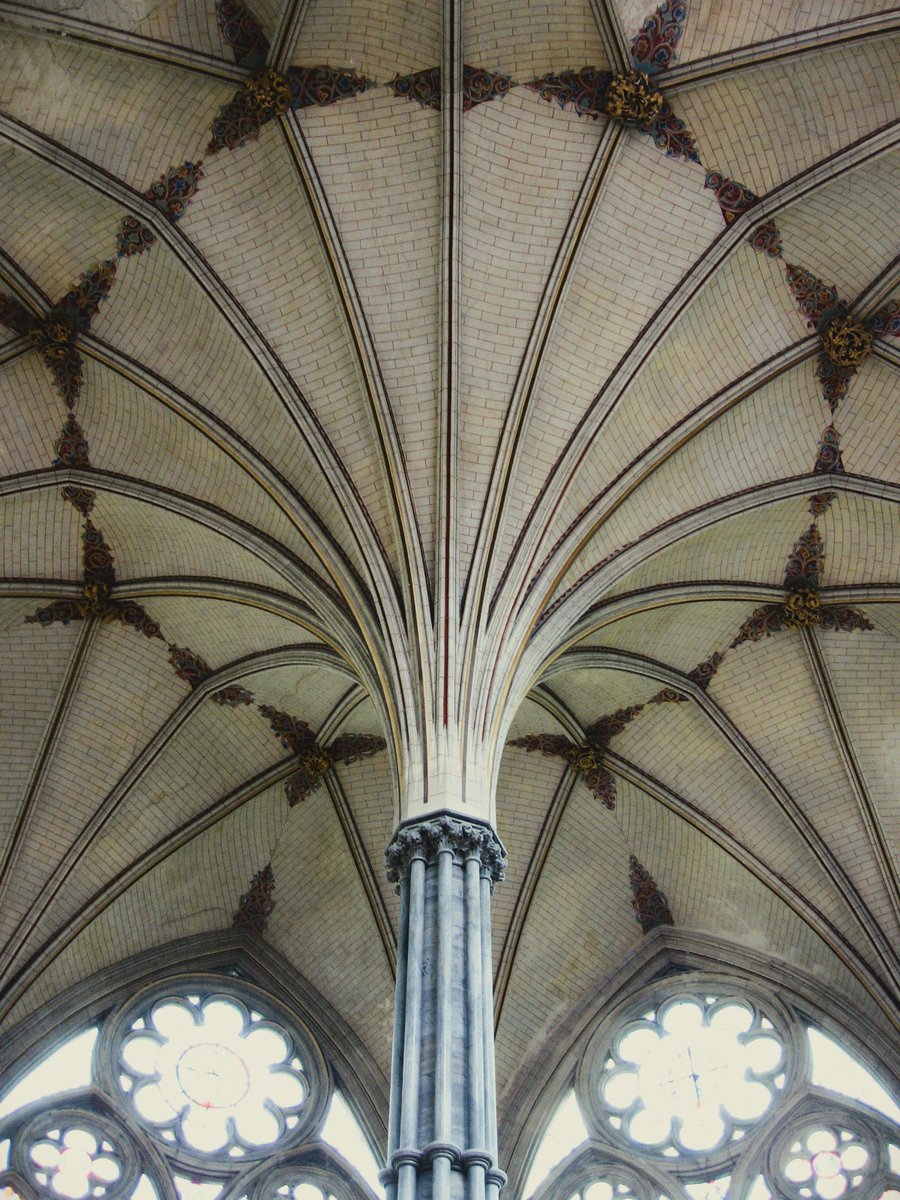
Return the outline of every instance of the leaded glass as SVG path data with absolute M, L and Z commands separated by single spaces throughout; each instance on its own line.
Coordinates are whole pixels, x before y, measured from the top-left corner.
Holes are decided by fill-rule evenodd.
M 139 1174 L 138 1158 L 130 1142 L 111 1121 L 88 1111 L 72 1108 L 40 1113 L 25 1124 L 17 1136 L 13 1156 L 13 1164 L 38 1192 L 49 1197 L 81 1200 L 90 1197 L 100 1200 L 117 1200 L 130 1194 Z
M 862 1052 L 855 1050 L 830 1027 L 826 1035 L 803 1011 L 763 987 L 745 986 L 734 978 L 681 973 L 648 985 L 598 1019 L 576 1071 L 574 1095 L 585 1124 L 580 1147 L 572 1144 L 579 1135 L 560 1137 L 560 1117 L 571 1109 L 573 1094 L 563 1095 L 534 1154 L 524 1200 L 590 1200 L 588 1188 L 595 1187 L 597 1200 L 615 1200 L 621 1187 L 639 1200 L 886 1200 L 897 1190 L 900 1155 L 900 1126 L 892 1119 L 900 1110 Z M 535 1191 L 539 1163 L 548 1177 Z
M 168 998 L 155 1004 L 144 1018 L 134 1024 L 121 1047 L 120 1064 L 131 1085 L 125 1089 L 137 1113 L 157 1137 L 170 1130 L 192 1149 L 206 1154 L 235 1149 L 245 1151 L 277 1142 L 303 1105 L 309 1091 L 301 1060 L 293 1053 L 292 1038 L 285 1029 L 249 1011 L 232 997 L 212 996 L 196 1003 L 186 998 Z
M 776 1135 L 770 1157 L 769 1176 L 777 1185 L 778 1194 L 788 1200 L 852 1200 L 872 1194 L 872 1184 L 882 1178 L 889 1164 L 889 1155 L 875 1128 L 848 1110 L 821 1117 L 811 1116 L 790 1123 Z
M 770 1108 L 784 1078 L 785 1046 L 771 1023 L 748 1002 L 714 996 L 678 995 L 622 1027 L 613 1040 L 611 1054 L 599 1078 L 600 1095 L 615 1128 L 640 1145 L 667 1156 L 718 1149 L 754 1125 Z
M 55 1047 L 0 1094 L 0 1185 L 9 1200 L 372 1200 L 372 1194 L 355 1169 L 331 1147 L 325 1117 L 337 1106 L 338 1118 L 329 1117 L 351 1159 L 358 1152 L 369 1175 L 375 1161 L 351 1108 L 337 1096 L 320 1050 L 297 1019 L 258 988 L 228 977 L 185 976 L 140 992 Z
M 235 992 L 153 993 L 132 1006 L 104 1032 L 103 1049 L 112 1084 L 153 1138 L 194 1157 L 258 1158 L 275 1144 L 294 1141 L 308 1124 L 307 1110 L 312 1091 L 301 1034 L 282 1016 L 243 1001 Z

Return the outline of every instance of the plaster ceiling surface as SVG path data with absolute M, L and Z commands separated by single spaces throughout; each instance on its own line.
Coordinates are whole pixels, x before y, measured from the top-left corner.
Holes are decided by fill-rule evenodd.
M 374 1079 L 388 1080 L 398 904 L 381 858 L 398 818 L 433 807 L 434 762 L 454 754 L 463 811 L 494 819 L 511 861 L 493 902 L 498 1084 L 503 1145 L 510 1151 L 579 1022 L 642 939 L 629 873 L 636 859 L 664 893 L 676 928 L 772 957 L 820 981 L 890 1039 L 900 988 L 897 783 L 898 493 L 897 202 L 900 11 L 885 4 L 689 3 L 683 21 L 665 4 L 655 19 L 670 39 L 649 75 L 669 106 L 650 132 L 607 115 L 597 73 L 629 70 L 639 28 L 655 14 L 639 0 L 443 0 L 254 0 L 245 8 L 265 39 L 265 65 L 294 79 L 293 107 L 248 109 L 246 85 L 264 58 L 226 40 L 215 4 L 0 1 L 0 655 L 0 1049 L 43 1004 L 130 955 L 230 928 L 261 869 L 272 865 L 275 906 L 258 930 L 346 1024 Z M 845 308 L 873 344 L 856 368 L 835 366 L 825 344 Z

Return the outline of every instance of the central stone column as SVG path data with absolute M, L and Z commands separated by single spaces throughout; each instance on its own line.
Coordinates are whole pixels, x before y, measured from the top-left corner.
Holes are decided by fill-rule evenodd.
M 494 883 L 502 878 L 506 862 L 505 850 L 489 824 L 446 814 L 401 823 L 386 853 L 388 878 L 399 883 L 400 916 L 387 1169 L 383 1174 L 389 1200 L 496 1200 L 506 1176 L 497 1168 L 496 1090 L 495 1086 L 490 903 Z

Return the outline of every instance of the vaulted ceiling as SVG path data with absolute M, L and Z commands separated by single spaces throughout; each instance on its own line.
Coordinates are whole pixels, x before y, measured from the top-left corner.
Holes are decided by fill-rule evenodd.
M 396 901 L 383 876 L 382 852 L 445 716 L 460 738 L 453 751 L 496 783 L 495 818 L 511 862 L 495 900 L 499 1117 L 514 1126 L 540 1094 L 544 1050 L 642 939 L 632 888 L 663 889 L 676 927 L 750 946 L 819 979 L 889 1036 L 900 983 L 897 643 L 900 615 L 896 504 L 900 285 L 895 218 L 900 170 L 897 70 L 900 11 L 876 0 L 812 4 L 669 2 L 656 15 L 637 0 L 443 0 L 251 0 L 159 0 L 0 0 L 0 368 L 2 716 L 0 831 L 0 1035 L 97 969 L 169 940 L 227 928 L 257 893 L 247 932 L 280 950 L 345 1019 L 386 1079 L 389 1069 Z M 636 64 L 666 101 L 646 130 L 608 116 L 603 89 Z M 272 93 L 246 82 L 267 66 Z

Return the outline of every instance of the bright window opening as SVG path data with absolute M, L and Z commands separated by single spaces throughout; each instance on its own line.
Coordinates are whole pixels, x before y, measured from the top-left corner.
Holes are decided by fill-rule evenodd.
M 900 1123 L 900 1108 L 882 1085 L 862 1062 L 830 1037 L 815 1028 L 809 1027 L 807 1031 L 812 1063 L 811 1080 L 813 1084 L 862 1102 L 888 1117 L 895 1122 Z
M 349 1104 L 332 1086 L 324 1059 L 304 1028 L 258 990 L 227 977 L 215 981 L 194 977 L 180 988 L 177 982 L 123 1002 L 96 1025 L 62 1042 L 0 1096 L 0 1189 L 20 1187 L 44 1200 L 158 1200 L 173 1189 L 179 1200 L 218 1200 L 222 1195 L 260 1200 L 365 1200 L 364 1182 L 380 1196 L 379 1164 Z M 152 1159 L 131 1131 L 136 1120 L 156 1142 L 160 1157 Z M 97 1090 L 106 1099 L 98 1105 L 88 1088 Z M 158 1174 L 162 1162 L 168 1178 Z
M 336 1150 L 346 1161 L 354 1166 L 377 1195 L 385 1194 L 378 1177 L 379 1167 L 369 1144 L 363 1133 L 359 1123 L 339 1091 L 335 1090 L 321 1130 L 321 1137 Z
M 560 1103 L 544 1134 L 534 1158 L 523 1192 L 526 1198 L 531 1196 L 539 1185 L 559 1163 L 588 1138 L 589 1134 L 574 1092 L 570 1091 Z
M 752 1007 L 744 1003 L 712 997 L 677 997 L 639 1019 L 629 1022 L 615 1039 L 612 1058 L 601 1076 L 600 1091 L 603 1102 L 617 1116 L 626 1137 L 640 1145 L 671 1154 L 711 1151 L 738 1137 L 742 1131 L 760 1120 L 770 1107 L 777 1092 L 784 1061 L 784 1045 L 769 1022 L 767 1028 Z
M 215 995 L 198 1004 L 186 998 L 171 998 L 154 1006 L 149 1017 L 129 1034 L 121 1050 L 121 1063 L 131 1083 L 126 1090 L 137 1112 L 156 1134 L 170 1128 L 192 1148 L 207 1153 L 275 1143 L 284 1132 L 289 1115 L 299 1112 L 307 1093 L 302 1064 L 293 1053 L 290 1036 L 272 1022 L 251 1014 L 236 1000 Z
M 900 1200 L 900 1109 L 879 1079 L 846 1042 L 811 1028 L 807 1014 L 768 988 L 686 973 L 647 985 L 596 1025 L 575 1072 L 575 1088 L 557 1108 L 539 1144 L 522 1195 L 528 1200 L 664 1200 Z
M 98 1034 L 98 1028 L 91 1028 L 68 1039 L 42 1060 L 15 1085 L 0 1097 L 0 1120 L 30 1103 L 67 1090 L 89 1086 L 92 1078 L 92 1057 Z

